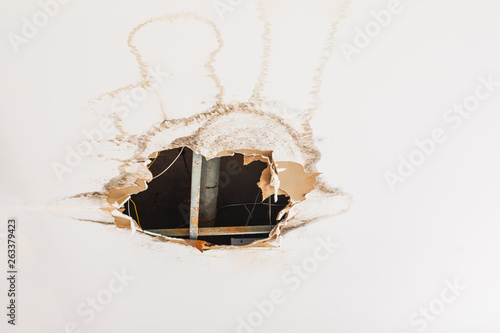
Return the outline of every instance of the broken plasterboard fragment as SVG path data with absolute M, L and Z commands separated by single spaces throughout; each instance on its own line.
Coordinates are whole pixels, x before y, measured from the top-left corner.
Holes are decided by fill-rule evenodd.
M 279 180 L 279 189 L 278 194 L 283 194 L 289 196 L 292 203 L 296 203 L 305 200 L 306 194 L 313 190 L 317 177 L 321 173 L 311 172 L 306 172 L 301 164 L 293 162 L 280 161 L 275 163 L 275 168 L 277 171 L 277 177 Z M 263 195 L 263 201 L 275 192 L 271 182 L 272 178 L 271 171 L 271 167 L 267 167 L 262 173 L 260 181 L 257 185 L 261 188 Z

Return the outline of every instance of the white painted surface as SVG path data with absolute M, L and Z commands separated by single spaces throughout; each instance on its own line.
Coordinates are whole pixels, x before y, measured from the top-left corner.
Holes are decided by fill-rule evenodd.
M 63 332 L 67 322 L 76 321 L 83 332 L 237 332 L 238 317 L 246 318 L 257 310 L 254 303 L 270 299 L 273 290 L 282 291 L 284 300 L 254 332 L 418 332 L 419 325 L 412 326 L 408 319 L 415 312 L 436 302 L 446 287 L 445 280 L 457 280 L 468 288 L 429 325 L 425 332 L 486 333 L 499 332 L 500 281 L 499 170 L 500 89 L 486 101 L 455 131 L 441 117 L 447 109 L 475 92 L 479 76 L 500 78 L 497 6 L 486 0 L 471 2 L 402 0 L 404 10 L 348 64 L 339 47 L 341 42 L 352 43 L 356 27 L 362 28 L 371 20 L 370 11 L 387 8 L 387 1 L 354 1 L 339 29 L 336 46 L 324 77 L 322 110 L 317 114 L 314 126 L 323 155 L 319 168 L 330 182 L 355 196 L 355 204 L 347 214 L 294 231 L 283 238 L 281 248 L 274 250 L 221 250 L 204 252 L 173 244 L 152 242 L 148 237 L 97 224 L 76 221 L 42 211 L 30 212 L 2 207 L 2 227 L 8 215 L 20 219 L 19 326 L 9 328 L 2 313 L 2 332 Z M 215 66 L 228 91 L 228 101 L 248 98 L 259 65 L 260 27 L 252 1 L 244 2 L 219 21 L 210 2 L 166 3 L 155 1 L 72 2 L 67 5 L 31 40 L 15 54 L 7 38 L 2 38 L 1 101 L 2 205 L 45 205 L 53 198 L 86 191 L 89 176 L 100 172 L 85 161 L 62 183 L 58 182 L 49 164 L 65 157 L 65 146 L 80 142 L 82 129 L 95 127 L 95 119 L 84 112 L 88 99 L 139 79 L 137 65 L 125 46 L 129 30 L 146 19 L 178 10 L 193 10 L 214 20 L 221 27 L 226 46 Z M 318 54 L 314 26 L 304 34 L 315 49 L 312 55 L 298 43 L 295 52 L 288 52 L 286 40 L 273 55 L 277 63 L 267 95 L 293 105 L 304 105 L 307 95 L 298 95 L 314 64 L 303 60 Z M 397 170 L 399 154 L 406 157 L 415 150 L 414 141 L 428 138 L 436 127 L 445 129 L 448 137 L 414 174 L 392 192 L 384 179 L 384 173 Z M 75 311 L 81 303 L 101 292 L 122 268 L 135 278 L 89 323 Z M 319 242 L 330 237 L 340 246 L 292 291 L 291 268 L 312 256 Z M 39 8 L 35 0 L 1 4 L 2 33 L 19 32 L 22 17 L 32 15 Z M 277 27 L 273 39 L 290 38 L 288 30 Z M 2 278 L 0 302 L 5 303 L 7 286 Z M 326 4 L 312 8 L 324 14 Z M 0 265 L 5 272 L 5 254 Z

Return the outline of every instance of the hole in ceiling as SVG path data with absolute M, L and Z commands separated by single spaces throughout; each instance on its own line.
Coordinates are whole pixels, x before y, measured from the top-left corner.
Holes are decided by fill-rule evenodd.
M 235 153 L 231 156 L 221 156 L 215 167 L 216 172 L 214 177 L 219 180 L 209 187 L 204 181 L 205 173 L 201 181 L 202 193 L 204 184 L 208 193 L 216 188 L 214 197 L 216 202 L 212 204 L 213 209 L 206 216 L 206 210 L 203 206 L 204 199 L 202 194 L 201 205 L 198 226 L 201 230 L 220 230 L 224 227 L 232 231 L 228 234 L 207 235 L 200 233 L 197 239 L 218 245 L 245 245 L 259 239 L 267 238 L 270 231 L 281 221 L 278 220 L 279 212 L 289 204 L 289 197 L 282 194 L 277 196 L 277 201 L 273 194 L 263 201 L 262 190 L 257 184 L 260 180 L 263 171 L 268 167 L 267 163 L 257 160 L 245 165 L 244 154 Z M 153 176 L 153 180 L 149 182 L 147 190 L 131 195 L 124 205 L 122 213 L 133 218 L 142 229 L 176 238 L 189 239 L 190 220 L 193 171 L 193 151 L 187 147 L 160 151 L 155 158 L 151 158 L 148 167 Z M 207 161 L 203 158 L 203 165 L 207 165 Z M 281 219 L 287 218 L 285 214 Z

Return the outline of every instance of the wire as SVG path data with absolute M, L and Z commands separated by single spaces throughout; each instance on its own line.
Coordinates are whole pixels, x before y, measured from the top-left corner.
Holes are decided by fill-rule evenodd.
M 255 203 L 242 203 L 240 204 L 231 204 L 225 205 L 221 207 L 216 208 L 218 209 L 221 209 L 230 207 L 241 206 L 252 205 Z M 261 205 L 278 206 L 285 206 L 288 204 L 275 204 L 261 203 L 257 203 L 257 205 Z
M 253 207 L 251 211 L 248 216 L 245 226 L 247 226 L 250 221 L 251 220 L 253 216 L 252 215 L 255 209 L 258 199 L 258 198 L 260 194 L 260 190 L 259 190 L 255 199 L 254 204 L 253 202 Z
M 158 154 L 153 160 L 147 167 L 149 169 L 151 166 L 156 160 L 159 156 L 160 154 L 160 152 L 158 152 Z
M 160 176 L 164 173 L 175 163 L 182 153 L 184 149 L 184 147 L 182 147 L 181 151 L 179 153 L 172 163 L 164 170 L 159 174 L 158 175 L 153 177 L 153 179 L 155 179 Z
M 139 218 L 136 205 L 134 201 L 130 198 L 129 201 L 133 203 L 135 210 L 137 221 L 138 224 L 141 229 L 142 231 L 143 229 L 139 221 Z M 130 211 L 129 209 L 129 213 L 130 215 Z
M 249 214 L 251 214 L 251 212 L 248 208 L 246 204 L 243 204 L 244 208 L 246 209 Z

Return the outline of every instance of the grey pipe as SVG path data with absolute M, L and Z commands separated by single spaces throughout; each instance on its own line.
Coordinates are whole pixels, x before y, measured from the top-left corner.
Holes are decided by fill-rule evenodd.
M 217 213 L 217 201 L 219 181 L 220 165 L 220 158 L 213 158 L 207 161 L 203 156 L 200 192 L 199 223 L 201 227 L 205 226 L 207 227 L 214 226 Z

